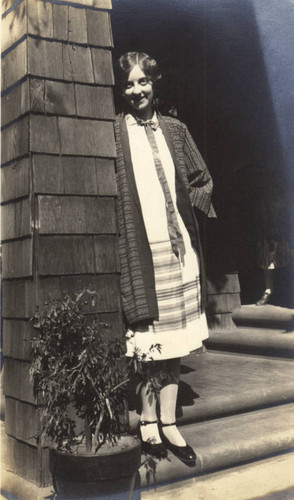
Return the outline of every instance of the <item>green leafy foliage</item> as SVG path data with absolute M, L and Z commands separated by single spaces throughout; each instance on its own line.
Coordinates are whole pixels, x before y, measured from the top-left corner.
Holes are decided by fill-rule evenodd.
M 42 433 L 48 436 L 58 450 L 73 451 L 76 445 L 86 439 L 87 449 L 90 450 L 92 444 L 95 451 L 107 440 L 114 443 L 119 435 L 125 431 L 124 418 L 126 411 L 126 384 L 129 380 L 124 359 L 124 339 L 109 340 L 109 326 L 85 315 L 82 310 L 87 291 L 75 296 L 66 296 L 62 299 L 48 302 L 43 312 L 37 312 L 32 319 L 37 334 L 32 343 L 32 362 L 30 372 L 33 382 L 34 393 L 40 403 Z M 79 433 L 75 421 L 71 415 L 73 409 L 75 414 L 86 422 L 85 428 Z

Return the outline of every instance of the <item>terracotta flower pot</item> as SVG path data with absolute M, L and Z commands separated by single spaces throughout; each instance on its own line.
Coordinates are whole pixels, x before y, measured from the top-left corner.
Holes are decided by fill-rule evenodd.
M 100 448 L 97 454 L 84 452 L 81 448 L 78 454 L 73 454 L 65 453 L 51 449 L 50 452 L 50 470 L 52 474 L 54 487 L 59 498 L 73 498 L 76 500 L 89 497 L 95 498 L 104 497 L 116 493 L 126 491 L 130 491 L 134 485 L 136 474 L 140 466 L 141 458 L 141 446 L 139 440 L 134 436 L 127 435 L 120 438 L 114 446 L 107 443 Z

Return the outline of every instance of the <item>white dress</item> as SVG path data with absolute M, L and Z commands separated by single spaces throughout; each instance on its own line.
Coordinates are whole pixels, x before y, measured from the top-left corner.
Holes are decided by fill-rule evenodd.
M 159 181 L 154 163 L 152 150 L 147 137 L 144 126 L 140 126 L 131 115 L 127 115 L 126 119 L 133 169 L 144 221 L 153 261 L 155 284 L 159 313 L 159 321 L 154 321 L 147 331 L 137 331 L 127 330 L 127 356 L 133 356 L 135 351 L 139 358 L 146 361 L 167 359 L 181 357 L 202 346 L 202 341 L 208 337 L 208 330 L 205 313 L 201 313 L 201 298 L 198 256 L 192 247 L 190 237 L 176 206 L 175 166 L 161 129 L 158 127 L 154 132 L 160 156 L 176 211 L 179 226 L 183 237 L 185 248 L 185 255 L 181 260 L 173 253 L 169 237 L 165 205 L 165 198 Z

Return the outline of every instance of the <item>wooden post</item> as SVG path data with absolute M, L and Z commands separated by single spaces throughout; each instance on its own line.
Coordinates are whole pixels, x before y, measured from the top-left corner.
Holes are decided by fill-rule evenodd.
M 89 305 L 89 313 L 97 313 L 112 325 L 113 335 L 121 335 L 115 207 L 116 188 L 114 167 L 115 147 L 113 126 L 114 110 L 112 91 L 113 79 L 111 49 L 113 45 L 110 20 L 111 0 L 76 0 L 51 2 L 43 0 L 3 0 L 2 117 L 2 129 L 3 297 L 4 390 L 6 398 L 6 429 L 9 445 L 9 469 L 43 487 L 51 482 L 48 466 L 48 449 L 37 445 L 35 438 L 39 423 L 29 375 L 30 341 L 34 333 L 29 318 L 50 297 L 58 297 L 65 292 L 74 292 L 89 286 L 97 292 L 97 301 Z
M 218 329 L 231 329 L 236 327 L 232 319 L 232 312 L 237 308 L 241 306 L 240 293 L 240 285 L 237 271 L 230 273 L 215 275 L 213 279 L 208 280 L 207 295 L 207 311 L 206 309 L 208 324 L 209 328 L 213 330 Z

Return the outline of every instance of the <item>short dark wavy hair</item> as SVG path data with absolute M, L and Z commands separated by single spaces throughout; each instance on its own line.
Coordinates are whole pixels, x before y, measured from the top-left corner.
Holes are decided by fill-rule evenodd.
M 117 61 L 115 68 L 115 78 L 117 87 L 122 91 L 125 87 L 126 83 L 128 79 L 129 74 L 134 67 L 134 66 L 138 65 L 145 74 L 154 84 L 161 78 L 161 74 L 157 62 L 152 57 L 147 54 L 143 52 L 128 52 L 121 56 Z

